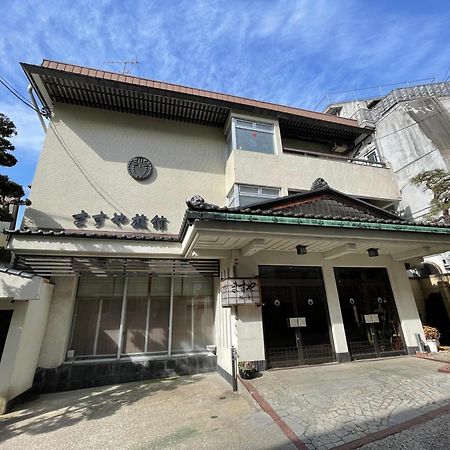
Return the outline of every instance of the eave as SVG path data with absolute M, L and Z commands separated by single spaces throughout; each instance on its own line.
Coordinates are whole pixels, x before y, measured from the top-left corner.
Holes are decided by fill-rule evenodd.
M 357 121 L 307 110 L 189 87 L 67 64 L 44 60 L 42 66 L 20 63 L 44 106 L 50 110 L 58 103 L 62 103 L 142 115 L 203 125 L 224 128 L 230 111 L 236 111 L 279 120 L 282 135 L 289 137 L 301 137 L 318 138 L 333 141 L 352 142 L 359 137 L 371 134 L 373 129 L 358 126 Z

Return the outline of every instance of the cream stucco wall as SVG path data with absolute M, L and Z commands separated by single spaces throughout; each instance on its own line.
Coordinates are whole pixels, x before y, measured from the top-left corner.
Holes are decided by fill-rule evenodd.
M 237 183 L 250 184 L 282 188 L 283 195 L 287 195 L 288 189 L 309 190 L 314 180 L 319 177 L 325 179 L 332 188 L 359 197 L 399 200 L 399 192 L 395 182 L 393 172 L 389 169 L 356 164 L 307 156 L 284 153 L 274 155 L 238 150 L 234 150 L 227 161 L 227 193 L 231 188 L 233 182 Z
M 137 213 L 144 214 L 151 220 L 156 214 L 165 216 L 169 221 L 167 232 L 178 233 L 186 207 L 185 200 L 199 193 L 211 202 L 225 204 L 225 141 L 222 129 L 195 125 L 128 114 L 57 104 L 54 117 L 48 130 L 41 156 L 34 179 L 30 197 L 32 204 L 25 212 L 25 224 L 31 227 L 74 228 L 72 214 L 78 213 L 83 209 L 91 215 L 102 211 L 110 217 L 121 212 L 131 218 Z M 126 164 L 134 156 L 145 156 L 155 165 L 150 179 L 136 182 L 128 173 Z M 102 229 L 118 231 L 118 227 L 108 219 Z M 92 217 L 87 223 L 89 229 L 96 229 Z M 122 227 L 123 231 L 135 231 L 129 224 Z M 154 231 L 150 223 L 150 231 Z
M 11 305 L 10 299 L 0 299 L 0 309 L 12 309 L 13 313 L 0 365 L 0 415 L 4 412 L 8 402 L 24 392 L 31 387 L 38 362 L 39 353 L 46 325 L 48 310 L 54 286 L 41 280 L 38 300 L 22 301 L 17 301 Z

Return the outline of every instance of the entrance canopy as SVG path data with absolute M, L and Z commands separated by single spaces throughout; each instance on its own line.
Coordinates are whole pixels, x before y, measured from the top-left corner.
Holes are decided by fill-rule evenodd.
M 389 212 L 333 189 L 323 179 L 317 179 L 309 192 L 258 203 L 242 208 L 227 208 L 209 204 L 197 196 L 188 202 L 187 222 L 195 225 L 197 233 L 190 248 L 191 254 L 201 257 L 221 253 L 224 258 L 227 251 L 239 249 L 242 256 L 249 256 L 263 250 L 274 251 L 295 252 L 299 245 L 303 246 L 307 253 L 320 253 L 326 259 L 332 259 L 351 254 L 367 254 L 368 249 L 375 249 L 377 255 L 389 255 L 396 260 L 405 262 L 420 257 L 445 251 L 450 248 L 450 227 L 425 223 L 418 223 L 407 221 Z
M 448 251 L 450 247 L 450 228 L 442 224 L 418 223 L 407 221 L 387 211 L 331 188 L 319 178 L 308 192 L 258 203 L 241 208 L 228 208 L 209 204 L 198 195 L 187 202 L 188 208 L 178 236 L 160 236 L 157 241 L 142 240 L 139 236 L 126 236 L 98 235 L 93 232 L 88 235 L 70 234 L 68 230 L 6 230 L 10 237 L 9 247 L 16 256 L 15 268 L 46 276 L 75 274 L 85 271 L 102 274 L 140 272 L 163 273 L 218 273 L 217 259 L 230 259 L 234 251 L 243 256 L 251 256 L 261 251 L 282 252 L 296 252 L 301 245 L 304 253 L 320 255 L 326 260 L 331 260 L 347 255 L 368 255 L 369 248 L 372 256 L 388 256 L 398 261 L 413 262 L 421 257 Z

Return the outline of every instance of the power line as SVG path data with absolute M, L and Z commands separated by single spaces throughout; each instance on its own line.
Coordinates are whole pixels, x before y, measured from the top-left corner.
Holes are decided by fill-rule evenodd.
M 32 105 L 31 104 L 27 98 L 25 97 L 16 89 L 14 87 L 7 79 L 0 75 L 0 79 L 4 81 L 3 82 L 7 84 L 7 86 L 11 89 L 26 102 L 30 105 Z
M 37 109 L 22 96 L 5 78 L 0 75 L 0 84 L 2 85 L 19 100 L 34 111 L 46 118 L 49 117 L 47 113 L 42 111 L 42 110 Z

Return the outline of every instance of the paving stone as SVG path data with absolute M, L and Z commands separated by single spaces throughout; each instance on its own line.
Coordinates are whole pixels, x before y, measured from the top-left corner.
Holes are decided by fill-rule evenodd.
M 417 359 L 412 357 L 403 357 L 330 366 L 314 367 L 264 373 L 262 377 L 252 381 L 258 390 L 270 399 L 270 404 L 281 417 L 291 419 L 292 429 L 301 424 L 302 436 L 311 440 L 308 448 L 326 448 L 326 445 L 349 442 L 363 436 L 432 410 L 448 403 L 448 393 L 450 389 L 450 376 L 438 372 L 436 363 Z

